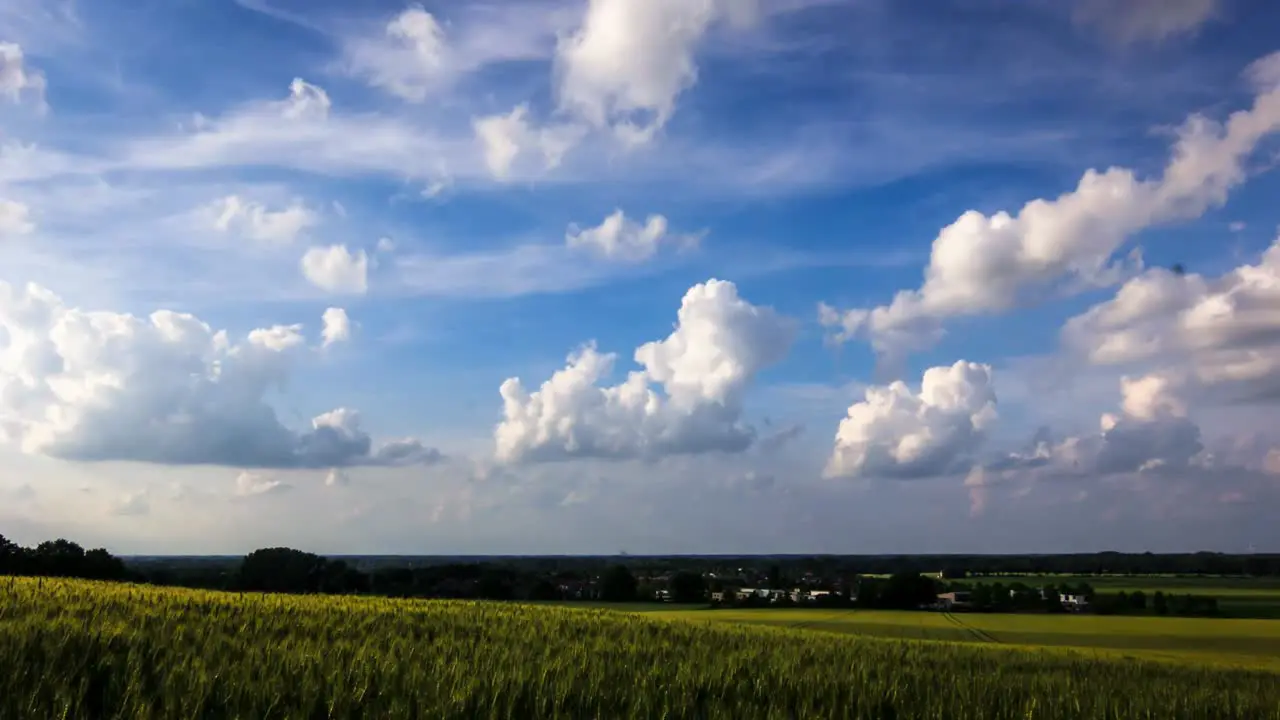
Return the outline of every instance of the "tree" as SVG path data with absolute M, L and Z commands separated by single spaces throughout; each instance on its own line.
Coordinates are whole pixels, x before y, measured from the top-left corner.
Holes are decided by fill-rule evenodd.
M 706 583 L 701 573 L 686 571 L 680 571 L 673 576 L 670 585 L 672 601 L 678 603 L 685 603 L 689 604 L 706 602 Z
M 91 579 L 104 580 L 117 580 L 122 579 L 128 574 L 123 561 L 113 556 L 106 550 L 102 548 L 96 548 L 84 554 L 82 570 L 79 576 Z
M 64 539 L 41 542 L 30 555 L 30 570 L 34 575 L 57 577 L 76 577 L 81 575 L 84 567 L 85 551 L 79 544 Z
M 530 600 L 539 601 L 547 601 L 559 599 L 560 595 L 558 588 L 549 580 L 545 578 L 539 578 L 532 586 L 529 591 L 528 596 Z
M 1161 591 L 1155 591 L 1153 598 L 1153 609 L 1157 614 L 1164 615 L 1168 613 L 1168 603 L 1165 594 Z
M 18 574 L 21 562 L 24 552 L 23 548 L 19 546 L 2 535 L 0 535 L 0 574 Z
M 891 576 L 883 588 L 879 600 L 878 606 L 890 609 L 915 609 L 919 607 L 936 601 L 937 587 L 933 579 L 914 573 L 896 573 Z
M 278 547 L 255 550 L 244 558 L 240 568 L 238 587 L 243 590 L 273 592 L 316 592 L 321 590 L 326 573 L 326 560 L 316 555 L 289 548 Z
M 611 567 L 606 571 L 601 581 L 601 599 L 608 602 L 629 602 L 635 600 L 637 591 L 637 580 L 628 568 L 624 565 L 619 564 Z
M 771 589 L 781 589 L 783 586 L 783 579 L 781 575 L 781 569 L 778 564 L 774 564 L 769 567 L 768 574 L 768 587 Z
M 1135 610 L 1142 611 L 1146 609 L 1146 597 L 1142 590 L 1137 590 L 1130 594 L 1129 597 L 1130 607 Z

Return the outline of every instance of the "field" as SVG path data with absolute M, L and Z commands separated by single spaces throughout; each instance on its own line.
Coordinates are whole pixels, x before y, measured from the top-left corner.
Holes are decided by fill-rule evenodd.
M 1035 650 L 880 639 L 605 611 L 490 603 L 229 594 L 79 582 L 0 578 L 0 718 L 900 718 L 1280 718 L 1280 683 L 1275 672 L 1098 657 L 1065 650 Z
M 649 617 L 772 626 L 825 631 L 868 637 L 965 642 L 1001 645 L 1074 648 L 1104 655 L 1266 669 L 1280 672 L 1280 622 L 1267 620 L 1069 615 L 947 613 L 890 611 L 782 609 L 739 610 L 655 611 Z

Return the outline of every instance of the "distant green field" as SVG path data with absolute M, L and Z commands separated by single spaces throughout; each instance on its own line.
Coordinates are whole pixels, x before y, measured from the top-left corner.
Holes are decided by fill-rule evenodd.
M 900 611 L 776 609 L 731 609 L 723 610 L 680 610 L 646 613 L 649 617 L 796 628 L 874 637 L 995 644 L 1013 646 L 1061 647 L 1154 659 L 1183 661 L 1196 664 L 1237 666 L 1280 670 L 1280 621 L 1228 619 L 1072 615 L 944 613 Z
M 1158 590 L 1168 594 L 1191 594 L 1212 596 L 1218 599 L 1220 612 L 1231 617 L 1269 618 L 1280 619 L 1280 578 L 1259 578 L 1192 576 L 1130 576 L 1012 575 L 982 577 L 951 581 L 963 584 L 1000 582 L 1006 584 L 1020 582 L 1032 586 L 1050 584 L 1087 582 L 1098 592 L 1110 593 L 1142 591 L 1149 596 Z

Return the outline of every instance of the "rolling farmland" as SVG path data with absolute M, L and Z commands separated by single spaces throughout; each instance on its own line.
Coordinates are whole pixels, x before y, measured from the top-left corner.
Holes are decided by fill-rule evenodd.
M 651 617 L 725 623 L 749 624 L 825 631 L 868 637 L 961 642 L 1003 645 L 1071 648 L 1108 655 L 1268 669 L 1280 672 L 1280 622 L 1270 620 L 1072 615 L 948 613 L 862 610 L 692 610 L 649 613 Z
M 1205 663 L 1161 663 L 1043 649 L 1010 649 L 997 644 L 928 643 L 740 625 L 727 612 L 698 611 L 698 617 L 724 615 L 717 623 L 693 622 L 684 617 L 496 603 L 220 593 L 74 581 L 0 579 L 0 717 L 131 718 L 206 717 L 298 718 L 413 717 L 452 718 L 1045 718 L 1280 718 L 1280 684 L 1275 673 Z M 912 636 L 911 625 L 884 615 L 879 625 L 909 628 L 898 637 Z M 821 612 L 806 620 L 794 613 L 789 617 L 821 628 Z

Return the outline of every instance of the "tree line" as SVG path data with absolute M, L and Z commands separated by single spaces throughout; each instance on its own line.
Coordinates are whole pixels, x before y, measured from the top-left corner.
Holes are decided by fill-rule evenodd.
M 101 580 L 126 580 L 129 574 L 123 561 L 101 548 L 86 550 L 77 543 L 62 539 L 42 542 L 33 548 L 22 547 L 0 534 L 0 575 L 83 578 Z
M 778 606 L 792 604 L 790 596 L 726 598 L 736 587 L 823 590 L 809 605 L 909 610 L 936 602 L 937 594 L 949 588 L 969 591 L 973 609 L 993 612 L 1060 611 L 1059 593 L 1089 597 L 1089 611 L 1101 614 L 1149 613 L 1192 616 L 1218 613 L 1214 597 L 1157 593 L 1095 594 L 1087 584 L 1031 587 L 1016 581 L 1005 585 L 999 574 L 1079 567 L 1086 557 L 1108 569 L 1133 568 L 1129 560 L 1146 560 L 1148 570 L 1191 562 L 1194 567 L 1226 569 L 1227 564 L 1267 571 L 1270 556 L 1221 556 L 1209 553 L 1179 556 L 1122 555 L 1108 552 L 1091 556 L 904 556 L 890 558 L 764 556 L 763 557 L 494 558 L 486 561 L 447 560 L 423 563 L 424 558 L 375 558 L 361 568 L 345 559 L 325 557 L 289 548 L 261 548 L 241 558 L 135 558 L 127 563 L 101 548 L 86 550 L 68 539 L 47 541 L 26 549 L 0 535 L 0 574 L 99 579 L 235 591 L 374 594 L 393 597 L 548 601 L 587 600 L 620 603 L 660 598 L 676 603 L 704 603 L 716 592 L 724 604 Z M 943 567 L 941 580 L 922 574 L 916 567 Z M 961 586 L 947 580 L 968 577 L 982 579 Z M 871 577 L 874 571 L 896 566 L 893 572 Z M 1232 558 L 1221 568 L 1211 558 Z

